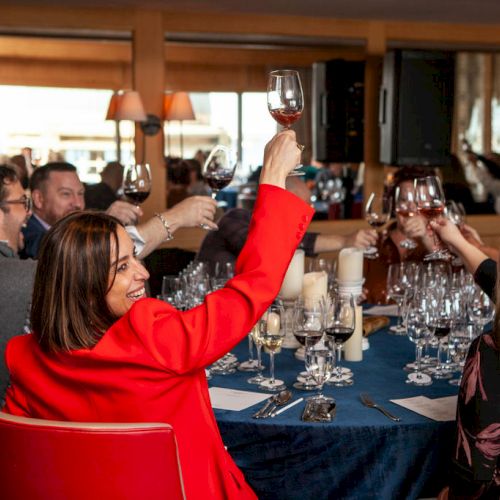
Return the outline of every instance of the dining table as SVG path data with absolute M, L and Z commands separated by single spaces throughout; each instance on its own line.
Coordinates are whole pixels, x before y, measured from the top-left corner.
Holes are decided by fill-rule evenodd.
M 305 400 L 273 418 L 255 419 L 251 417 L 263 403 L 238 411 L 215 409 L 215 414 L 225 446 L 260 499 L 314 500 L 331 499 L 414 499 L 426 496 L 436 496 L 447 480 L 447 471 L 452 453 L 455 421 L 435 421 L 395 404 L 390 400 L 420 396 L 435 398 L 456 395 L 459 389 L 445 380 L 434 380 L 430 386 L 416 386 L 406 383 L 407 372 L 403 371 L 405 364 L 414 360 L 415 347 L 406 336 L 391 335 L 387 326 L 369 337 L 370 349 L 363 351 L 363 360 L 359 362 L 341 362 L 354 373 L 354 385 L 346 387 L 324 386 L 324 395 L 336 399 L 336 415 L 332 422 L 305 422 L 301 420 Z M 282 349 L 276 356 L 276 374 L 293 392 L 292 401 L 311 396 L 310 391 L 302 391 L 292 388 L 298 373 L 304 370 L 304 362 L 295 358 L 293 349 Z M 238 371 L 230 376 L 214 375 L 209 382 L 210 387 L 219 387 L 250 391 L 260 391 L 258 387 L 247 382 L 252 373 Z M 360 400 L 360 393 L 367 393 L 376 402 L 400 418 L 399 422 L 392 421 L 376 409 L 365 407 Z M 245 338 L 232 352 L 243 362 L 249 357 L 248 342 Z M 269 366 L 269 357 L 263 353 L 263 363 Z

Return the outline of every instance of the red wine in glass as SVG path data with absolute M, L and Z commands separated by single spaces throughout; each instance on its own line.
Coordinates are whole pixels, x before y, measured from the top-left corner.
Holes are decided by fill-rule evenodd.
M 231 161 L 230 155 L 230 151 L 226 146 L 218 145 L 213 148 L 203 166 L 203 177 L 212 190 L 212 198 L 215 199 L 218 192 L 222 189 L 229 185 L 233 178 L 236 166 L 236 163 Z
M 355 329 L 350 327 L 339 325 L 334 325 L 336 326 L 329 327 L 325 329 L 325 333 L 328 338 L 333 341 L 337 344 L 342 344 L 348 340 L 352 335 Z
M 322 331 L 302 330 L 294 330 L 294 335 L 298 342 L 303 346 L 305 346 L 307 340 L 308 345 L 311 346 L 317 344 L 321 339 L 323 335 Z
M 129 165 L 125 168 L 123 176 L 123 191 L 125 196 L 137 205 L 145 201 L 149 196 L 151 189 L 151 174 L 148 164 L 132 164 L 134 165 Z
M 274 120 L 282 126 L 287 129 L 301 117 L 302 111 L 288 111 L 285 109 L 275 109 L 269 111 Z
M 124 193 L 127 198 L 131 199 L 134 204 L 138 205 L 144 202 L 148 197 L 150 193 L 149 191 L 139 191 L 128 189 L 124 189 Z
M 212 190 L 212 192 L 216 193 L 230 184 L 233 178 L 233 174 L 223 174 L 219 175 L 216 174 L 212 175 L 205 175 L 205 179 L 207 183 Z

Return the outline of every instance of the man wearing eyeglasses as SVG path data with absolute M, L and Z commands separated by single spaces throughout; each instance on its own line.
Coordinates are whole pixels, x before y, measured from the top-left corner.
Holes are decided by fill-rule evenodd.
M 23 333 L 28 325 L 27 321 L 29 317 L 29 305 L 36 266 L 36 262 L 31 260 L 20 260 L 17 253 L 24 245 L 21 229 L 31 215 L 31 199 L 27 197 L 24 190 L 13 169 L 4 165 L 0 165 L 0 281 L 2 285 L 0 293 L 0 401 L 2 400 L 8 381 L 8 371 L 4 364 L 4 352 L 7 341 L 12 337 Z

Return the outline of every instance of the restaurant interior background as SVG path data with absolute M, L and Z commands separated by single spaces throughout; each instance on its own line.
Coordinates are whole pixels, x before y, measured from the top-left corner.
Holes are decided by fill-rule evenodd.
M 217 143 L 229 144 L 240 153 L 242 178 L 258 166 L 264 144 L 277 128 L 267 112 L 265 94 L 268 71 L 288 67 L 300 70 L 306 96 L 311 94 L 312 63 L 334 59 L 364 62 L 364 193 L 381 190 L 387 167 L 379 162 L 379 93 L 384 53 L 394 48 L 450 50 L 457 53 L 451 152 L 460 153 L 459 137 L 465 136 L 478 153 L 500 152 L 500 6 L 493 2 L 418 2 L 403 1 L 298 2 L 246 2 L 198 0 L 193 2 L 124 0 L 103 2 L 55 2 L 38 0 L 0 6 L 0 107 L 4 114 L 0 126 L 0 154 L 12 155 L 29 145 L 42 163 L 60 154 L 77 165 L 84 181 L 95 182 L 104 163 L 115 159 L 115 123 L 105 120 L 107 105 L 113 90 L 138 89 L 147 112 L 161 117 L 165 91 L 189 91 L 196 112 L 196 121 L 164 122 L 164 133 L 144 138 L 139 125 L 124 121 L 120 125 L 123 161 L 144 157 L 151 164 L 154 180 L 152 194 L 143 206 L 147 215 L 164 208 L 166 183 L 163 155 L 179 155 L 179 137 L 183 133 L 186 158 Z M 489 244 L 500 243 L 500 230 L 494 215 L 472 216 L 470 220 Z M 300 140 L 310 152 L 312 147 L 311 100 L 306 98 L 306 109 L 296 128 Z M 322 232 L 343 232 L 366 225 L 363 220 L 320 224 Z M 194 249 L 204 233 L 199 229 L 179 234 L 175 245 Z

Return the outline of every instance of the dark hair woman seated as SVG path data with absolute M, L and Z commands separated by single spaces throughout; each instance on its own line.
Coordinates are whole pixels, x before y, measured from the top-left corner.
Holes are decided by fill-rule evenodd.
M 35 283 L 32 312 L 32 334 L 14 338 L 7 347 L 6 358 L 11 377 L 4 410 L 16 415 L 57 420 L 115 422 L 166 422 L 172 425 L 177 435 L 181 465 L 187 498 L 234 499 L 256 498 L 253 492 L 224 448 L 211 407 L 204 367 L 213 362 L 241 341 L 277 295 L 288 264 L 312 216 L 313 210 L 301 200 L 283 189 L 287 175 L 301 159 L 293 131 L 285 131 L 274 137 L 266 148 L 260 189 L 247 242 L 237 262 L 236 275 L 224 288 L 207 296 L 203 305 L 182 313 L 162 301 L 145 298 L 144 284 L 149 274 L 135 257 L 132 242 L 118 221 L 106 215 L 86 212 L 72 214 L 55 224 L 47 235 L 41 250 Z

